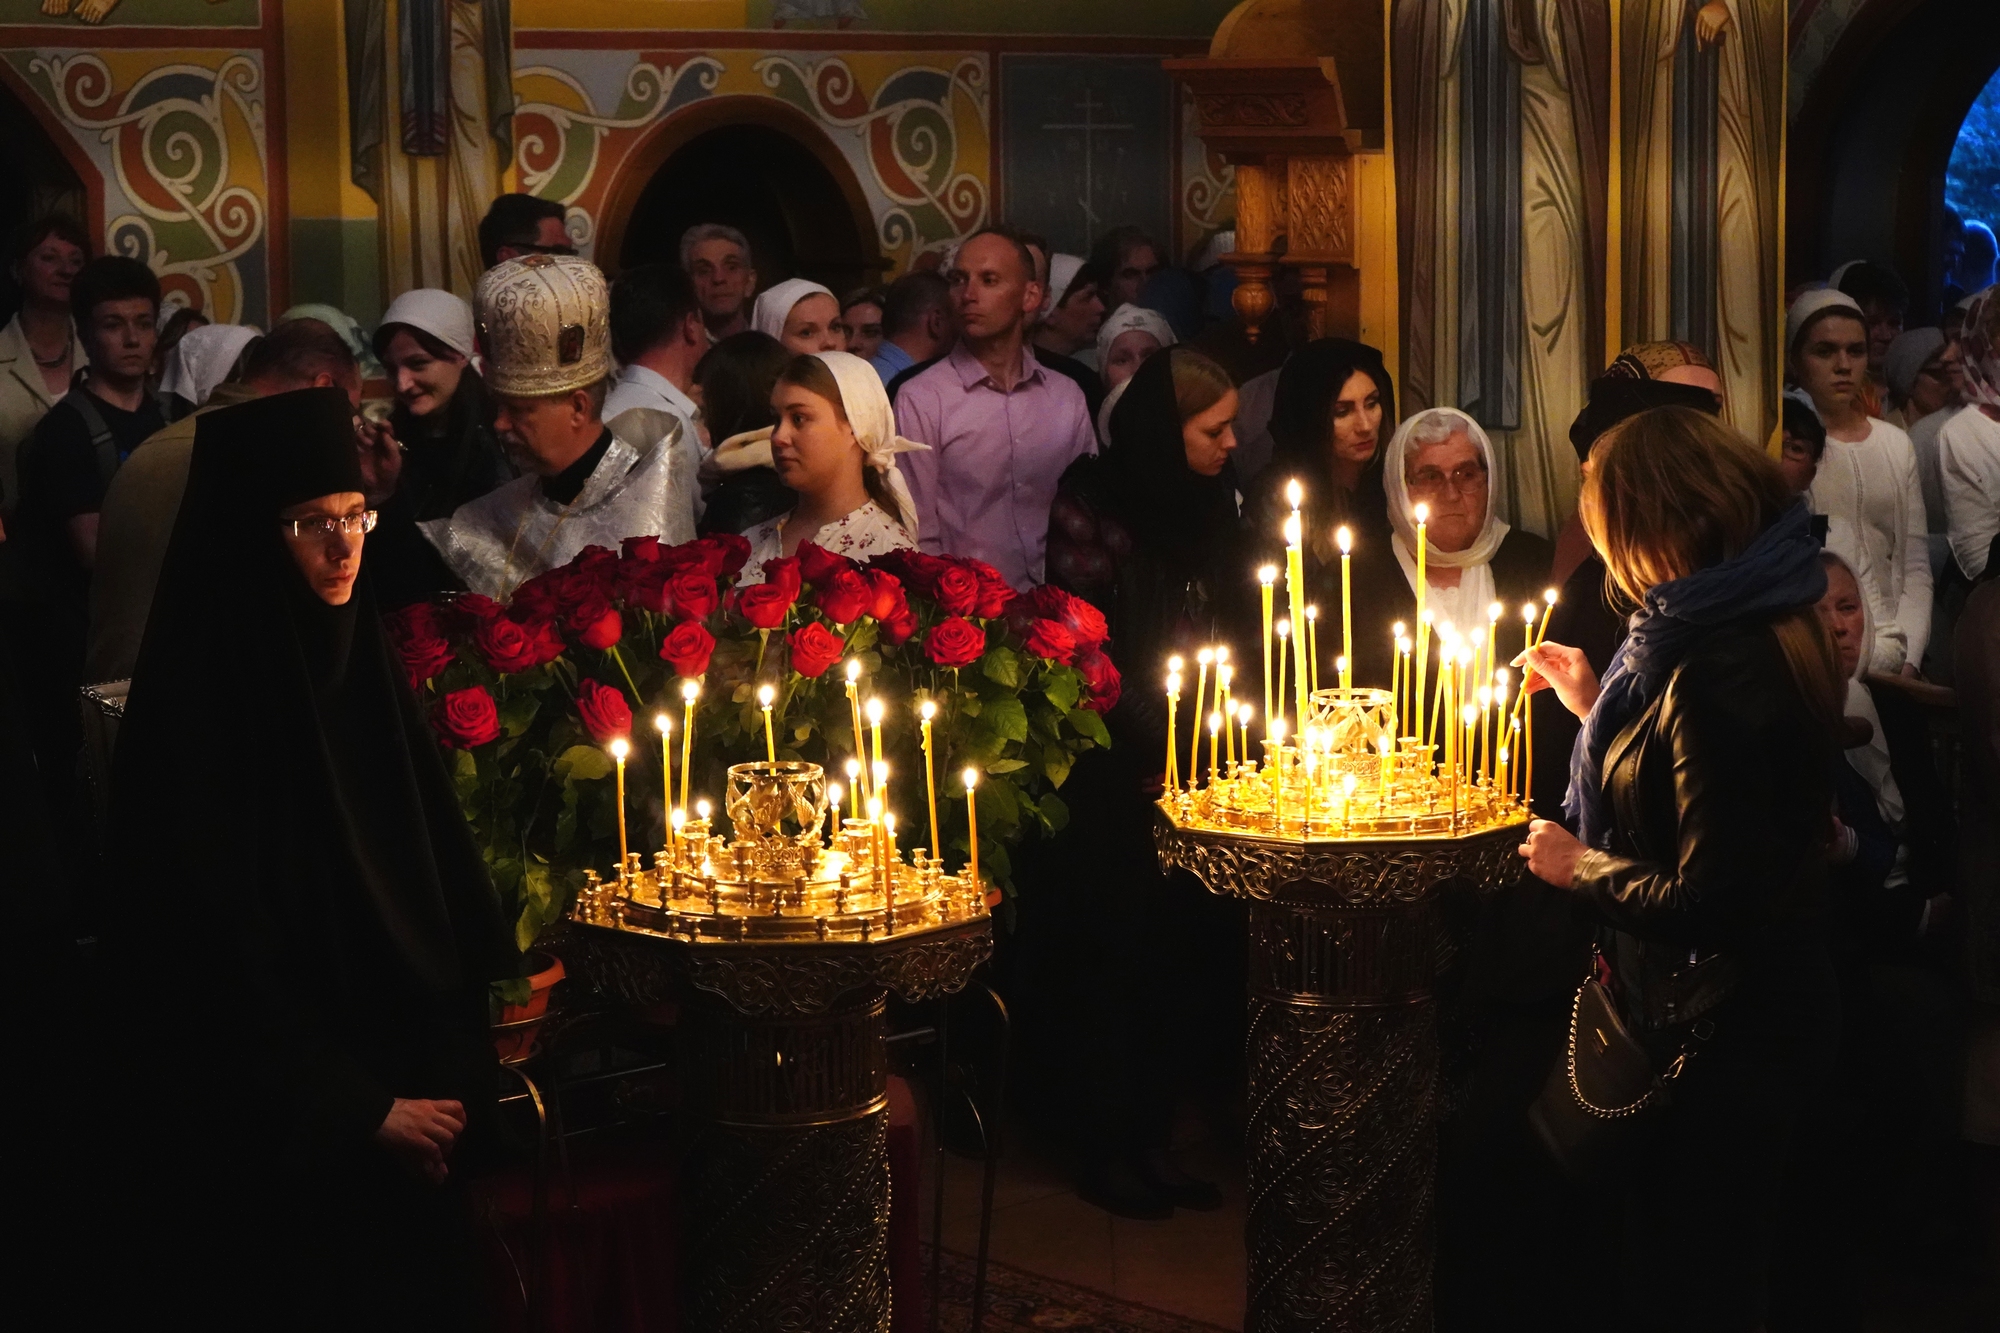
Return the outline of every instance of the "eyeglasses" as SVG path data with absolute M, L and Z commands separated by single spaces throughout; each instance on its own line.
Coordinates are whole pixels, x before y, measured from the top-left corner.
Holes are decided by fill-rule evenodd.
M 369 510 L 360 513 L 338 516 L 316 516 L 280 522 L 281 530 L 290 537 L 326 541 L 336 536 L 364 535 L 373 531 L 378 523 L 378 511 Z
M 1461 464 L 1448 475 L 1434 467 L 1418 469 L 1410 478 L 1409 485 L 1412 490 L 1441 493 L 1447 490 L 1456 493 L 1463 493 L 1486 484 L 1487 468 L 1480 464 Z

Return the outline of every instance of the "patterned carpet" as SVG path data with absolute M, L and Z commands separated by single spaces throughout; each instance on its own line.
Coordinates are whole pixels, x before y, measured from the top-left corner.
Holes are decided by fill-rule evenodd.
M 1219 1326 L 1171 1314 L 989 1261 L 984 1302 L 983 1333 L 1152 1333 L 1228 1333 Z M 946 1250 L 942 1262 L 939 1329 L 944 1333 L 967 1333 L 971 1329 L 975 1266 L 973 1258 Z M 930 1251 L 925 1247 L 923 1272 L 928 1283 Z

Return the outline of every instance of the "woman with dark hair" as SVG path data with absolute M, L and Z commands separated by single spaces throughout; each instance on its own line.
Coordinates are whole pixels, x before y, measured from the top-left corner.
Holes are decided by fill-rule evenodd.
M 513 479 L 516 474 L 494 428 L 495 404 L 472 360 L 477 349 L 471 307 L 461 298 L 439 289 L 420 289 L 403 294 L 391 304 L 373 338 L 373 346 L 388 375 L 395 401 L 385 429 L 370 428 L 368 501 L 380 509 L 381 520 L 372 551 L 376 595 L 386 608 L 395 608 L 461 585 L 417 527 L 418 523 L 443 518 Z
M 1287 360 L 1280 372 L 1269 423 L 1273 446 L 1269 463 L 1253 484 L 1245 506 L 1254 531 L 1265 544 L 1276 543 L 1291 506 L 1285 488 L 1295 478 L 1305 491 L 1302 513 L 1308 563 L 1338 562 L 1333 532 L 1343 523 L 1359 534 L 1385 538 L 1390 530 L 1382 479 L 1382 447 L 1397 418 L 1392 380 L 1378 349 L 1344 338 L 1323 338 L 1307 344 Z
M 1561 890 L 1598 925 L 1599 971 L 1576 1002 L 1593 1010 L 1591 1030 L 1571 1035 L 1570 1074 L 1615 1038 L 1671 1085 L 1671 1097 L 1628 1123 L 1647 1136 L 1619 1179 L 1621 1328 L 1743 1330 L 1762 1327 L 1780 1177 L 1794 1128 L 1830 1065 L 1839 1003 L 1820 922 L 1841 698 L 1838 664 L 1813 607 L 1826 588 L 1810 512 L 1790 491 L 1776 463 L 1702 411 L 1662 407 L 1628 420 L 1596 441 L 1579 501 L 1590 538 L 1618 591 L 1640 609 L 1602 682 L 1576 647 L 1547 643 L 1522 655 L 1585 723 L 1573 756 L 1567 807 L 1579 831 L 1539 818 L 1519 850 L 1535 876 Z M 1574 1150 L 1558 1126 L 1589 1120 L 1560 1064 L 1536 1109 L 1553 1148 Z
M 365 508 L 349 398 L 339 389 L 302 389 L 201 416 L 185 496 L 151 611 L 116 752 L 112 796 L 114 874 L 105 878 L 103 938 L 108 981 L 133 1013 L 155 1004 L 163 967 L 174 973 L 175 1039 L 136 1029 L 131 1055 L 150 1112 L 124 1125 L 157 1215 L 140 1215 L 133 1259 L 157 1261 L 159 1286 L 140 1286 L 232 1326 L 227 1310 L 290 1327 L 452 1329 L 476 1326 L 476 1280 L 454 1149 L 495 1088 L 487 1011 L 489 984 L 511 968 L 509 938 L 479 851 L 461 815 L 435 741 L 383 634 L 362 549 L 376 516 Z
M 709 444 L 712 449 L 735 437 L 772 427 L 777 420 L 770 400 L 780 374 L 796 355 L 772 336 L 750 328 L 721 339 L 704 354 L 695 369 L 695 383 Z M 705 505 L 698 528 L 703 533 L 739 533 L 790 510 L 798 499 L 770 467 L 747 468 L 722 475 L 718 483 L 712 464 L 704 464 Z
M 1022 901 L 1023 964 L 1037 976 L 1020 990 L 1024 1042 L 1058 1053 L 1044 1098 L 1074 1139 L 1080 1194 L 1121 1217 L 1166 1217 L 1175 1206 L 1206 1209 L 1220 1204 L 1216 1188 L 1179 1170 L 1167 1156 L 1169 1121 L 1177 1094 L 1188 1087 L 1215 1102 L 1227 1094 L 1230 1053 L 1240 1047 L 1243 991 L 1240 911 L 1184 875 L 1162 876 L 1150 844 L 1150 803 L 1160 790 L 1167 721 L 1157 682 L 1171 653 L 1192 661 L 1199 645 L 1232 640 L 1248 649 L 1256 627 L 1227 623 L 1255 600 L 1236 597 L 1244 556 L 1230 464 L 1237 396 L 1226 371 L 1204 355 L 1177 346 L 1157 352 L 1140 366 L 1111 415 L 1111 449 L 1069 467 L 1049 521 L 1048 565 L 1052 583 L 1091 605 L 1043 591 L 1045 618 L 1101 619 L 1112 661 L 1129 684 L 1105 718 L 1114 744 L 1081 758 L 1062 790 L 1072 830 L 1036 853 Z

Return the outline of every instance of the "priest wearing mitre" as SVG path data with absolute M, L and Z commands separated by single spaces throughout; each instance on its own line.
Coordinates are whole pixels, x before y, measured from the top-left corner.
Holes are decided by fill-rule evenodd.
M 652 535 L 669 544 L 693 540 L 695 479 L 685 461 L 693 452 L 676 447 L 685 424 L 669 413 L 634 408 L 607 424 L 601 416 L 614 369 L 610 354 L 607 283 L 596 266 L 576 257 L 531 254 L 490 268 L 478 282 L 474 303 L 488 386 L 497 399 L 496 428 L 527 475 L 420 527 L 468 589 L 504 601 L 523 581 L 567 562 L 592 544 L 615 550 L 628 537 Z

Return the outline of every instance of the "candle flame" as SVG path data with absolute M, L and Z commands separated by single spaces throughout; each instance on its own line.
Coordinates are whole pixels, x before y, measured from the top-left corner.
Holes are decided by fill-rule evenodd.
M 767 683 L 759 688 L 757 695 L 761 707 L 766 710 L 771 709 L 775 696 L 775 689 Z
M 865 706 L 865 713 L 871 727 L 879 726 L 883 718 L 885 709 L 884 705 L 879 698 L 871 698 Z
M 1341 783 L 1344 795 L 1351 796 L 1359 781 L 1354 773 L 1344 773 L 1341 779 Z
M 1317 616 L 1317 609 L 1316 605 L 1308 605 L 1305 612 L 1308 622 L 1316 622 Z
M 1337 656 L 1335 660 L 1336 674 L 1345 673 L 1348 669 L 1348 659 L 1344 656 Z
M 1392 624 L 1392 635 L 1395 639 L 1400 640 L 1405 637 L 1407 630 L 1404 622 L 1398 621 Z
M 1180 655 L 1176 654 L 1169 657 L 1167 665 L 1169 671 L 1175 673 L 1180 673 L 1184 667 L 1184 660 Z
M 1229 662 L 1230 658 L 1230 649 L 1225 645 L 1217 645 L 1215 652 L 1215 661 L 1219 664 L 1225 664 Z
M 1281 744 L 1286 733 L 1287 727 L 1286 720 L 1281 716 L 1275 716 L 1270 719 L 1268 726 L 1269 735 L 1273 743 Z
M 882 816 L 885 832 L 889 837 L 893 838 L 895 827 L 895 817 L 892 812 L 885 811 Z
M 1535 618 L 1536 612 L 1535 605 L 1532 602 L 1528 603 L 1524 603 L 1522 607 L 1522 617 L 1525 624 L 1532 624 Z
M 1411 642 L 1406 636 L 1398 635 L 1394 641 L 1394 647 L 1400 653 L 1407 655 L 1411 650 Z
M 882 800 L 878 797 L 869 797 L 866 807 L 870 819 L 879 819 L 882 814 Z
M 654 719 L 654 724 L 659 732 L 663 735 L 669 734 L 670 728 L 670 719 L 666 713 L 658 713 Z
M 1200 665 L 1205 666 L 1211 664 L 1214 660 L 1214 653 L 1212 648 L 1208 647 L 1204 647 L 1197 653 L 1197 660 Z
M 1422 613 L 1420 618 L 1423 624 L 1427 626 L 1433 624 L 1435 620 L 1435 611 L 1430 608 L 1426 608 Z
M 1281 638 L 1287 638 L 1291 631 L 1291 623 L 1289 618 L 1277 620 L 1274 631 Z
M 872 772 L 875 786 L 878 790 L 885 785 L 889 772 L 889 766 L 885 760 L 872 764 Z
M 862 770 L 861 763 L 855 759 L 851 758 L 846 761 L 844 768 L 851 783 L 860 777 Z
M 1288 481 L 1285 492 L 1288 503 L 1295 511 L 1300 507 L 1303 497 L 1303 488 L 1297 477 Z
M 1237 710 L 1239 724 L 1247 727 L 1253 719 L 1254 713 L 1254 708 L 1251 704 L 1243 703 Z
M 677 832 L 684 826 L 687 817 L 684 809 L 675 808 L 671 813 L 670 820 L 673 827 Z
M 836 781 L 826 785 L 826 797 L 829 805 L 838 810 L 844 791 L 842 785 Z
M 846 680 L 851 684 L 857 682 L 862 670 L 861 663 L 856 659 L 850 659 L 845 666 L 845 672 Z
M 936 712 L 936 705 L 931 700 L 925 700 L 920 704 L 919 711 L 922 720 L 928 722 L 934 719 Z
M 1218 733 L 1222 725 L 1223 719 L 1222 713 L 1218 710 L 1211 713 L 1209 721 L 1209 728 L 1212 733 Z
M 1468 704 L 1463 707 L 1461 714 L 1464 723 L 1469 726 L 1477 721 L 1478 710 L 1473 704 Z
M 972 767 L 967 767 L 962 774 L 962 782 L 969 793 L 977 786 L 979 775 L 977 769 Z
M 1503 614 L 1505 609 L 1499 601 L 1491 603 L 1488 609 L 1489 620 L 1497 623 Z
M 1279 571 L 1274 565 L 1267 564 L 1259 568 L 1257 575 L 1260 584 L 1267 586 L 1274 585 Z
M 610 742 L 609 749 L 616 760 L 622 764 L 629 754 L 629 745 L 625 737 L 617 737 Z
M 707 821 L 712 813 L 712 805 L 706 798 L 696 801 L 696 813 L 698 820 Z
M 1494 697 L 1494 692 L 1492 686 L 1481 686 L 1477 693 L 1478 705 L 1483 709 L 1491 708 Z
M 1233 678 L 1233 668 L 1225 664 L 1217 666 L 1217 678 L 1222 688 L 1227 689 Z
M 1423 503 L 1418 503 L 1414 508 L 1413 513 L 1416 524 L 1420 527 L 1427 524 L 1430 512 L 1428 506 Z
M 1547 605 L 1552 606 L 1556 604 L 1559 599 L 1559 593 L 1556 588 L 1551 587 L 1546 589 L 1543 595 L 1545 601 Z
M 683 682 L 681 693 L 684 700 L 689 703 L 694 702 L 700 695 L 700 685 L 698 681 L 690 679 Z
M 1352 543 L 1352 532 L 1347 526 L 1343 525 L 1336 530 L 1336 543 L 1342 555 L 1350 555 Z

